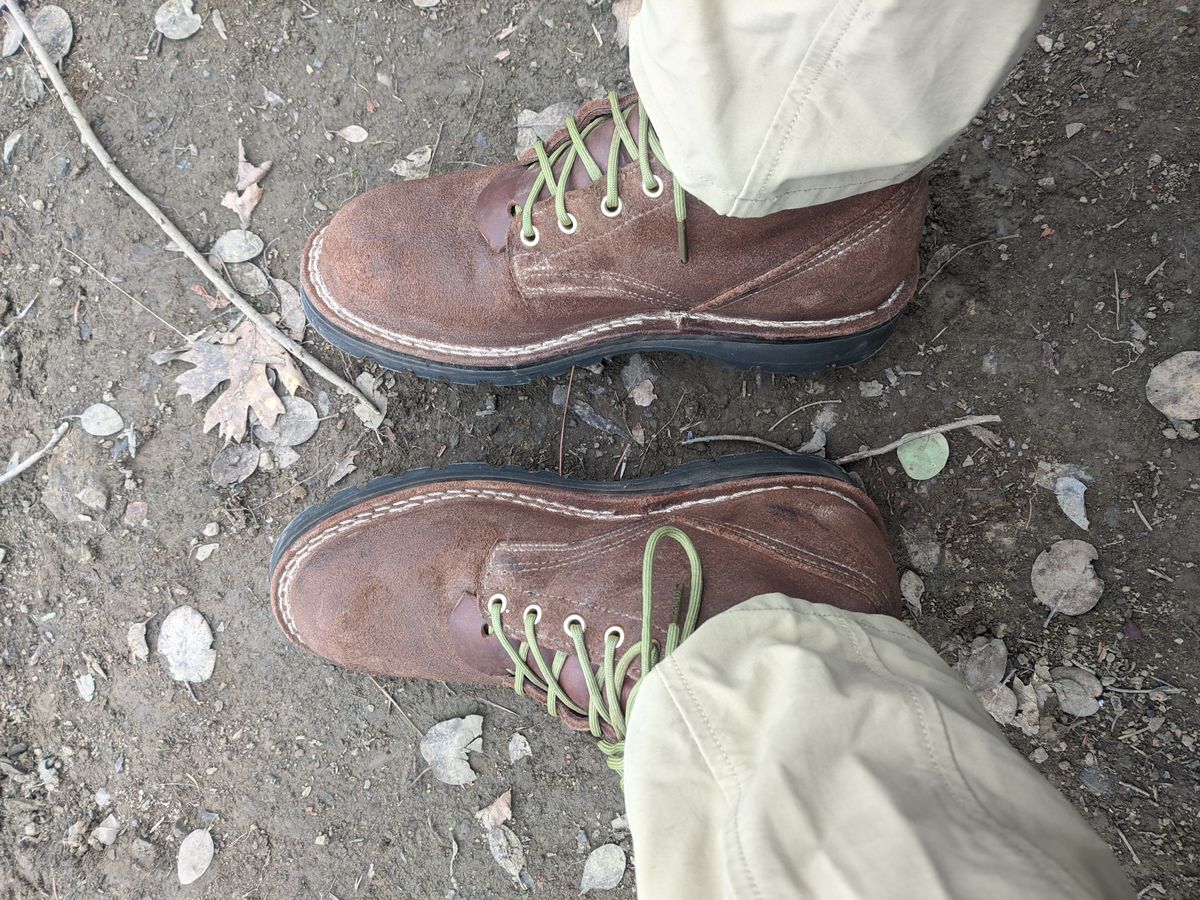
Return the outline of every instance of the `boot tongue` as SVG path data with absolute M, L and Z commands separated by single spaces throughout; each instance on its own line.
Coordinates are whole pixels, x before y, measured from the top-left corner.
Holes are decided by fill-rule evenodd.
M 476 219 L 480 231 L 492 250 L 498 252 L 505 249 L 513 204 L 524 205 L 540 172 L 533 150 L 524 152 L 517 162 L 504 168 L 478 195 L 476 207 Z M 581 131 L 591 120 L 608 113 L 608 118 L 586 136 L 583 141 L 603 174 L 607 175 L 611 142 L 615 126 L 611 118 L 611 108 L 607 100 L 598 100 L 583 106 L 576 115 L 577 125 Z M 582 163 L 576 159 L 567 182 L 569 191 L 585 188 L 593 183 Z M 544 143 L 549 154 L 570 140 L 569 133 L 563 128 Z M 640 117 L 640 107 L 635 105 L 627 120 L 630 132 L 637 136 Z M 633 160 L 622 146 L 618 159 L 619 167 Z M 561 175 L 566 153 L 553 166 L 556 179 Z M 540 201 L 552 197 L 548 188 L 544 185 L 536 200 Z M 623 108 L 632 102 L 632 95 L 622 100 Z
M 571 616 L 580 616 L 585 624 L 584 641 L 590 661 L 601 685 L 606 633 L 614 626 L 621 628 L 625 638 L 615 652 L 617 661 L 641 639 L 643 614 L 642 585 L 642 553 L 653 527 L 645 522 L 611 529 L 576 541 L 550 542 L 503 541 L 495 546 L 484 567 L 479 598 L 465 596 L 451 614 L 451 629 L 459 655 L 476 669 L 492 676 L 513 671 L 513 665 L 497 638 L 490 634 L 487 598 L 501 593 L 508 601 L 501 618 L 505 633 L 514 648 L 526 640 L 525 617 L 527 608 L 541 611 L 533 632 L 546 663 L 551 666 L 557 651 L 568 655 L 557 682 L 575 703 L 586 710 L 591 701 L 584 672 L 574 641 L 564 630 L 564 622 Z M 674 608 L 677 585 L 687 586 L 690 574 L 686 555 L 672 543 L 660 543 L 654 567 L 654 601 L 651 634 L 662 646 L 669 622 L 682 619 L 682 612 Z M 634 661 L 622 690 L 625 699 L 640 675 L 640 661 Z M 527 660 L 534 672 L 539 672 L 531 652 Z

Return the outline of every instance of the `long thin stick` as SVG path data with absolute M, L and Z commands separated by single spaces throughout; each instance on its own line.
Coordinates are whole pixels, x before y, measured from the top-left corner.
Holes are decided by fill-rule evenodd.
M 62 439 L 70 428 L 69 422 L 64 421 L 57 428 L 48 442 L 44 446 L 11 469 L 0 474 L 0 485 L 16 478 L 35 464 L 50 452 Z
M 775 450 L 792 455 L 796 455 L 797 451 L 777 443 L 750 435 L 722 434 L 721 435 L 699 436 L 681 440 L 681 445 L 689 445 L 716 442 L 739 442 L 750 443 L 768 447 Z
M 104 147 L 75 101 L 57 68 L 18 5 L 0 0 L 0 7 L 6 9 L 24 37 L 80 133 L 82 143 L 94 154 L 109 177 L 139 206 L 151 217 L 160 228 L 215 287 L 265 335 L 297 359 L 336 387 L 338 391 L 377 413 L 375 406 L 363 393 L 279 330 L 233 288 L 208 262 L 205 258 L 147 195 L 142 192 L 121 170 Z
M 370 679 L 391 705 L 417 733 L 421 733 L 420 729 L 416 727 L 412 720 L 394 698 L 375 677 L 368 675 Z
M 916 439 L 934 434 L 943 433 L 975 425 L 1002 422 L 1001 417 L 994 415 L 985 415 L 966 418 L 920 431 L 908 434 L 886 445 L 870 450 L 861 451 L 836 459 L 836 464 L 843 465 L 871 457 L 882 455 L 894 451 L 902 445 Z
M 560 430 L 560 438 L 558 454 L 558 473 L 560 477 L 563 475 L 564 463 L 564 455 L 565 433 L 568 415 L 570 407 L 571 390 L 572 390 L 575 367 L 571 366 L 564 402 L 564 410 Z

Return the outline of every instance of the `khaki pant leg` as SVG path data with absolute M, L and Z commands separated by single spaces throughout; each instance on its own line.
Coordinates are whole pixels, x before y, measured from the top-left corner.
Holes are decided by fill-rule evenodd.
M 684 188 L 723 215 L 750 217 L 827 202 L 905 180 L 935 159 L 996 91 L 1030 41 L 1049 4 L 1048 0 L 713 0 L 646 0 L 629 25 L 632 80 L 660 137 L 668 161 Z
M 774 594 L 754 598 L 706 622 L 646 678 L 633 709 L 625 752 L 625 790 L 641 900 L 705 900 L 709 898 L 818 898 L 824 900 L 915 898 L 1106 900 L 1134 896 L 1114 856 L 1077 813 L 1009 744 L 979 703 L 932 649 L 908 627 L 890 617 L 851 613 Z

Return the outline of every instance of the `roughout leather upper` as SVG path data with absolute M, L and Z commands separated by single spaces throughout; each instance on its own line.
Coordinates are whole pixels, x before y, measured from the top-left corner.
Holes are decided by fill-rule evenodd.
M 432 361 L 467 366 L 514 366 L 531 364 L 585 350 L 628 335 L 706 334 L 770 340 L 803 340 L 861 332 L 896 316 L 914 293 L 917 271 L 917 248 L 927 203 L 926 176 L 833 203 L 751 219 L 724 218 L 691 196 L 687 202 L 688 264 L 680 264 L 670 174 L 656 164 L 652 167 L 665 186 L 659 198 L 645 195 L 638 164 L 626 161 L 618 174 L 623 213 L 610 219 L 600 211 L 604 181 L 589 184 L 576 163 L 565 206 L 579 221 L 574 234 L 561 233 L 549 195 L 535 203 L 533 221 L 541 237 L 536 248 L 520 243 L 520 220 L 510 216 L 511 203 L 524 203 L 533 178 L 526 165 L 515 163 L 381 186 L 349 202 L 311 235 L 301 270 L 306 294 L 320 316 L 370 344 Z M 606 123 L 587 138 L 590 147 L 606 143 L 612 127 Z M 603 168 L 608 152 L 592 153 Z
M 594 663 L 602 659 L 605 630 L 619 624 L 630 642 L 640 638 L 642 555 L 647 537 L 659 525 L 679 526 L 695 543 L 703 568 L 702 621 L 756 594 L 775 591 L 852 610 L 899 615 L 899 588 L 881 519 L 873 503 L 859 489 L 834 479 L 805 475 L 751 477 L 707 486 L 640 494 L 597 493 L 572 488 L 474 480 L 436 482 L 367 500 L 325 519 L 300 535 L 281 556 L 272 578 L 272 603 L 281 628 L 293 642 L 338 664 L 378 674 L 484 684 L 512 683 L 497 641 L 483 633 L 488 599 L 499 592 L 509 599 L 503 630 L 515 644 L 524 639 L 523 611 L 532 603 L 542 608 L 537 641 L 549 653 L 573 648 L 561 625 L 570 614 L 584 616 L 586 641 Z M 654 637 L 663 641 L 677 586 L 688 584 L 687 558 L 672 542 L 663 542 L 655 566 Z

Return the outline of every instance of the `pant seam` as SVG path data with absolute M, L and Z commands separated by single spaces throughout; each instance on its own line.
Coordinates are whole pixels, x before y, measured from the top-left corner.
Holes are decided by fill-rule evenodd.
M 736 802 L 730 803 L 733 820 L 733 831 L 738 859 L 741 863 L 746 881 L 756 897 L 762 898 L 763 894 L 755 879 L 743 846 L 739 822 L 740 817 L 739 813 L 742 788 L 732 759 L 717 735 L 708 716 L 682 668 L 673 656 L 663 662 L 670 665 L 673 672 L 690 699 L 690 704 L 699 716 L 709 739 L 716 748 L 729 772 L 736 790 Z M 684 721 L 688 721 L 688 717 L 676 699 L 668 680 L 664 678 L 663 682 L 673 703 Z M 713 769 L 711 763 L 708 764 L 709 769 L 718 785 L 717 773 Z M 701 753 L 707 764 L 708 755 Z

